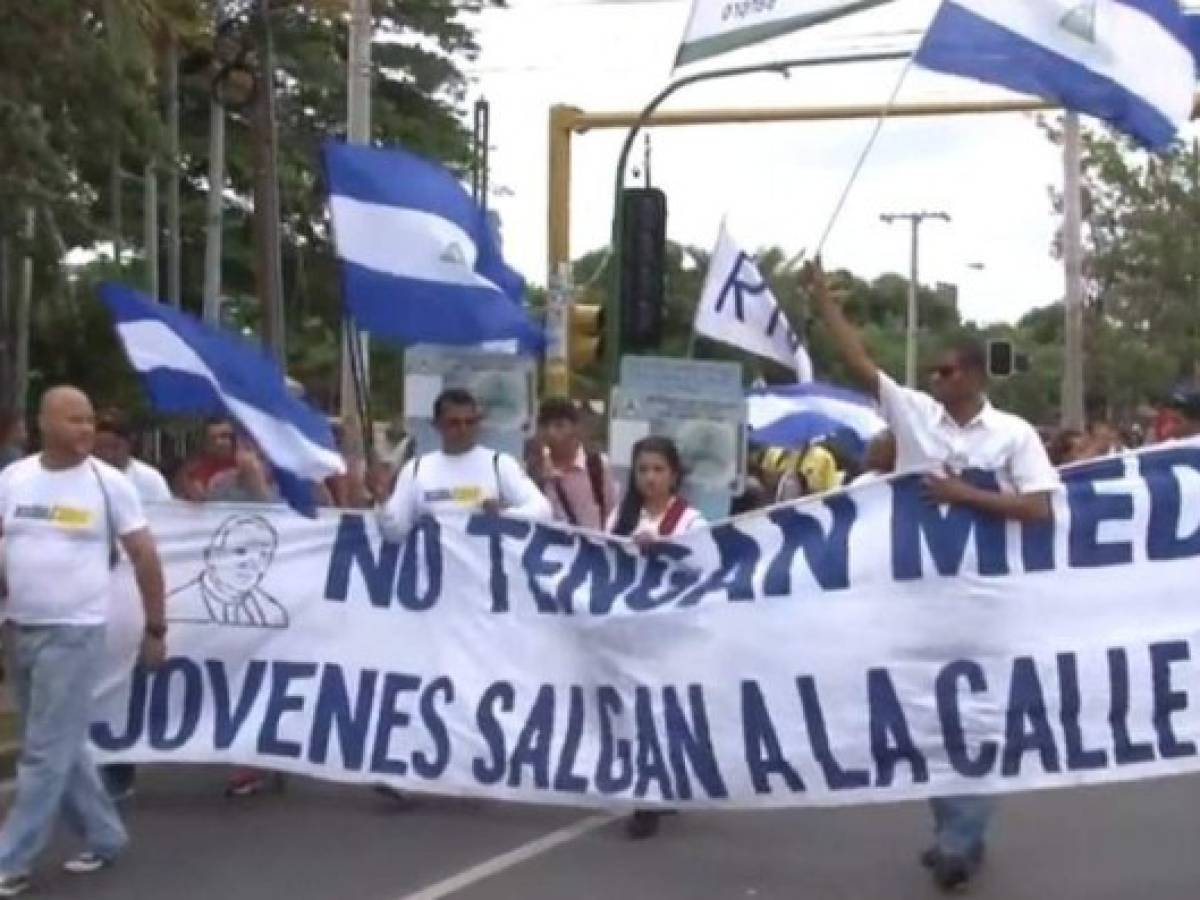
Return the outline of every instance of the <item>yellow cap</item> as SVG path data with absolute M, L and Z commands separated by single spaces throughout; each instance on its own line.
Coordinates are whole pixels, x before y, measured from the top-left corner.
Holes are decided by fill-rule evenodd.
M 810 493 L 821 493 L 835 489 L 842 485 L 845 474 L 838 470 L 836 460 L 827 449 L 818 446 L 808 449 L 800 463 L 799 471 L 804 478 Z

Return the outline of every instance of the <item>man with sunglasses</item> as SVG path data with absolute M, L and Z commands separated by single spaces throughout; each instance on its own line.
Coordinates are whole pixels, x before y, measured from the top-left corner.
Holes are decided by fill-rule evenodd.
M 550 503 L 524 471 L 520 463 L 509 455 L 477 444 L 481 413 L 479 404 L 471 393 L 462 389 L 447 389 L 440 394 L 434 403 L 434 424 L 441 438 L 442 450 L 420 455 L 404 467 L 388 500 L 378 509 L 381 532 L 391 540 L 403 540 L 420 516 L 453 517 L 484 511 L 537 520 L 549 520 L 552 515 Z M 382 478 L 376 477 L 373 485 L 377 499 L 386 493 Z
M 961 504 L 1001 518 L 1027 522 L 1049 519 L 1052 514 L 1051 496 L 1060 488 L 1059 479 L 1034 428 L 1019 417 L 995 409 L 988 401 L 986 355 L 976 342 L 965 342 L 943 355 L 929 371 L 929 394 L 902 387 L 874 364 L 857 329 L 850 323 L 829 289 L 818 259 L 805 273 L 821 317 L 854 378 L 877 399 L 895 440 L 895 472 L 923 472 L 926 498 L 931 502 Z M 947 891 L 960 888 L 968 882 L 983 859 L 985 832 L 995 803 L 987 796 L 934 798 L 932 804 L 936 844 L 921 855 L 921 863 L 932 870 L 935 882 Z M 972 485 L 963 475 L 970 470 L 991 473 L 1001 489 L 996 491 Z

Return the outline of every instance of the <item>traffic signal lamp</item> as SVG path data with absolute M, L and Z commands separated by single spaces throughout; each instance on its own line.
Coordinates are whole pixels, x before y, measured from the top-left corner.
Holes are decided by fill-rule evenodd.
M 1012 342 L 1007 340 L 992 340 L 987 342 L 987 359 L 988 373 L 990 377 L 1005 378 L 1012 376 L 1016 370 L 1016 356 Z
M 568 325 L 568 356 L 570 368 L 574 372 L 598 362 L 603 352 L 604 322 L 604 308 L 597 304 L 586 304 L 572 303 L 570 307 L 570 319 Z
M 621 321 L 621 352 L 657 349 L 661 343 L 664 327 L 666 234 L 667 204 L 665 194 L 657 188 L 625 189 L 622 198 L 623 207 L 620 285 Z

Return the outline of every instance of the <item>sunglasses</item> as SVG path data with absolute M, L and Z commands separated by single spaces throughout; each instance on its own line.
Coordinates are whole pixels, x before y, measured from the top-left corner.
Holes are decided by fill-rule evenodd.
M 948 379 L 954 376 L 959 370 L 959 366 L 955 365 L 946 364 L 944 365 L 934 366 L 929 369 L 929 373 L 931 377 L 937 377 L 943 379 Z
M 480 415 L 465 417 L 447 417 L 440 420 L 440 424 L 444 427 L 449 428 L 465 428 L 477 425 L 482 420 Z

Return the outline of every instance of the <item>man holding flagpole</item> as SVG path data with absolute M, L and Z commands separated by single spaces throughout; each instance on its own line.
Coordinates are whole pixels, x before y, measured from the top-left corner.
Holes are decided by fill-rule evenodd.
M 971 342 L 946 353 L 930 371 L 930 395 L 900 386 L 873 362 L 860 336 L 830 292 L 818 260 L 805 273 L 821 317 L 853 377 L 876 399 L 896 443 L 896 473 L 923 473 L 927 501 L 937 504 L 958 504 L 1001 519 L 1029 522 L 1049 520 L 1052 515 L 1051 497 L 1059 488 L 1059 479 L 1034 428 L 1024 420 L 993 408 L 986 396 L 986 360 L 983 350 Z M 932 798 L 935 844 L 922 854 L 921 862 L 932 870 L 935 882 L 947 891 L 965 886 L 983 860 L 987 828 L 995 802 L 986 795 Z M 998 490 L 977 485 L 981 475 L 999 486 Z

